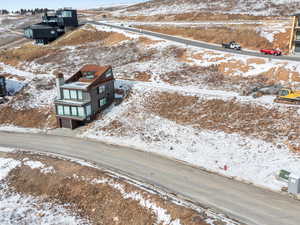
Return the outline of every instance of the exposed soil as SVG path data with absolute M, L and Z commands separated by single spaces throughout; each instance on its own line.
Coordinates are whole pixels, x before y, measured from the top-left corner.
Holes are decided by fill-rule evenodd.
M 55 113 L 52 108 L 43 108 L 33 109 L 15 110 L 12 108 L 8 106 L 4 107 L 2 107 L 0 111 L 0 124 L 4 124 L 2 125 L 8 124 L 22 127 L 31 128 L 41 128 L 39 129 L 48 128 L 55 128 L 56 126 L 56 120 Z
M 106 182 L 103 183 L 91 182 L 93 180 L 99 180 L 108 179 L 115 184 L 123 186 L 126 193 L 133 192 L 141 194 L 143 198 L 149 200 L 158 206 L 166 210 L 173 220 L 180 219 L 181 224 L 196 225 L 207 225 L 204 220 L 208 218 L 205 212 L 200 213 L 185 207 L 177 205 L 164 198 L 156 194 L 151 194 L 125 182 L 124 180 L 112 177 L 108 174 L 93 168 L 82 166 L 76 163 L 55 158 L 36 155 L 26 154 L 23 152 L 16 153 L 7 153 L 5 157 L 12 157 L 19 160 L 27 159 L 39 161 L 48 166 L 52 166 L 56 172 L 44 174 L 38 169 L 32 169 L 28 166 L 24 165 L 13 170 L 8 177 L 8 182 L 11 188 L 19 193 L 42 197 L 44 201 L 47 201 L 72 204 L 72 209 L 78 213 L 81 217 L 87 218 L 94 224 L 98 225 L 103 224 L 107 225 L 124 224 L 132 225 L 151 224 L 156 224 L 156 215 L 150 210 L 141 206 L 137 200 L 125 199 L 118 189 L 114 188 Z M 217 221 L 213 224 L 222 224 L 222 221 Z

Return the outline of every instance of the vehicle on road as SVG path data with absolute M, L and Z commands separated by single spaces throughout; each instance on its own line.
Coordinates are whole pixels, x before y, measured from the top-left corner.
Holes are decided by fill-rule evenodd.
M 282 52 L 278 49 L 261 49 L 260 52 L 265 54 L 270 55 L 281 56 L 282 54 Z
M 232 41 L 228 43 L 222 43 L 222 47 L 225 48 L 237 50 L 241 50 L 241 48 L 240 44 L 239 44 L 234 41 Z
M 296 91 L 289 88 L 284 88 L 280 90 L 274 102 L 280 103 L 291 104 L 300 105 L 300 91 Z

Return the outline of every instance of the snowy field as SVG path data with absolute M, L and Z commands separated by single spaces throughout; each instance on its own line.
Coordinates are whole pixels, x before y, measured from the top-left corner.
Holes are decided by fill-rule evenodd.
M 291 10 L 289 10 L 293 12 L 297 12 L 297 7 L 299 7 L 299 1 L 281 0 L 267 0 L 257 1 L 239 0 L 234 2 L 226 0 L 218 0 L 212 2 L 208 0 L 182 0 L 180 1 L 169 0 L 165 1 L 152 1 L 141 6 L 134 6 L 120 10 L 115 11 L 112 13 L 116 16 L 140 16 L 142 15 L 147 16 L 160 15 L 177 14 L 193 12 L 199 12 L 197 13 L 207 12 L 233 14 L 243 14 L 259 16 L 264 16 L 277 15 L 284 11 L 284 7 L 286 4 L 290 4 Z
M 239 92 L 240 86 L 233 90 L 224 90 L 225 84 L 218 87 L 210 87 L 204 84 L 201 80 L 185 79 L 169 83 L 164 80 L 169 73 L 179 71 L 189 66 L 209 67 L 215 65 L 225 66 L 224 72 L 233 77 L 250 79 L 260 74 L 265 73 L 286 70 L 289 76 L 284 82 L 293 82 L 293 75 L 300 72 L 300 67 L 298 63 L 279 60 L 270 60 L 262 59 L 258 62 L 249 57 L 197 48 L 193 48 L 183 45 L 158 39 L 151 39 L 154 43 L 140 47 L 141 54 L 145 55 L 150 51 L 155 52 L 150 60 L 135 61 L 128 49 L 120 49 L 134 42 L 137 47 L 137 41 L 144 36 L 102 26 L 93 26 L 98 30 L 108 32 L 116 32 L 129 36 L 130 40 L 120 42 L 114 52 L 102 50 L 92 57 L 94 61 L 102 64 L 115 63 L 114 72 L 119 84 L 131 86 L 133 93 L 130 98 L 118 106 L 111 107 L 103 114 L 103 118 L 89 125 L 86 131 L 76 131 L 75 135 L 93 138 L 108 142 L 132 147 L 178 159 L 220 174 L 249 182 L 275 190 L 279 190 L 288 184 L 277 181 L 276 175 L 281 168 L 294 172 L 300 171 L 300 158 L 296 153 L 292 153 L 284 142 L 287 136 L 275 143 L 268 142 L 257 138 L 245 136 L 238 133 L 229 133 L 196 128 L 191 125 L 184 125 L 147 111 L 142 106 L 147 96 L 158 92 L 175 93 L 185 96 L 196 96 L 203 99 L 219 99 L 230 102 L 233 98 L 241 104 L 247 104 L 258 105 L 270 110 L 274 109 L 283 112 L 293 109 L 295 113 L 300 114 L 299 107 L 291 107 L 273 102 L 275 96 L 266 96 L 257 99 L 247 96 L 241 96 Z M 44 91 L 37 90 L 33 79 L 38 77 L 46 81 L 53 80 L 53 71 L 60 66 L 50 62 L 46 64 L 39 64 L 35 62 L 26 63 L 27 72 L 1 63 L 2 73 L 11 73 L 24 78 L 31 96 L 30 100 L 13 102 L 12 107 L 18 111 L 25 107 L 38 109 L 44 107 L 53 105 L 53 100 L 56 94 L 55 89 Z M 63 63 L 76 61 L 78 66 L 86 62 L 87 58 L 78 56 L 81 50 L 70 45 L 67 49 L 68 53 Z M 118 119 L 130 133 L 121 135 L 117 129 L 105 130 L 105 126 Z M 185 58 L 181 61 L 169 53 L 173 47 L 181 49 L 186 49 Z M 137 72 L 145 72 L 151 74 L 148 81 L 137 81 L 133 75 Z M 1 130 L 32 131 L 31 129 L 16 128 L 8 124 L 2 126 Z M 133 113 L 131 107 L 137 103 L 141 104 Z M 49 71 L 45 74 L 33 73 L 36 71 Z M 125 55 L 120 60 L 119 55 Z M 203 75 L 199 73 L 197 79 Z M 68 68 L 72 71 L 77 68 Z M 128 62 L 122 63 L 129 58 Z
M 10 158 L 0 158 L 0 224 L 5 225 L 15 224 L 48 225 L 86 225 L 91 224 L 86 219 L 82 219 L 67 208 L 66 205 L 56 204 L 47 202 L 43 202 L 42 198 L 26 195 L 22 195 L 11 191 L 8 185 L 5 181 L 5 179 L 13 169 L 19 167 L 22 163 L 29 166 L 33 169 L 40 169 L 44 173 L 53 173 L 53 168 L 46 167 L 41 162 L 28 160 L 21 161 Z M 0 152 L 3 151 L 5 152 L 11 149 L 0 148 Z
M 1 225 L 20 224 L 41 225 L 87 225 L 95 223 L 82 217 L 71 211 L 72 204 L 68 203 L 62 204 L 44 201 L 47 196 L 34 196 L 15 192 L 6 181 L 12 171 L 18 168 L 24 167 L 28 167 L 32 170 L 39 170 L 41 174 L 49 175 L 58 173 L 62 173 L 61 167 L 57 170 L 52 166 L 46 165 L 42 162 L 31 158 L 30 152 L 21 159 L 17 159 L 4 157 L 0 157 L 0 221 Z M 185 224 L 180 220 L 181 214 L 178 218 L 174 218 L 174 214 L 170 214 L 170 211 L 158 204 L 156 199 L 161 197 L 152 193 L 159 193 L 163 196 L 169 195 L 158 190 L 154 192 L 151 188 L 144 184 L 137 182 L 122 176 L 122 183 L 118 179 L 120 175 L 112 173 L 111 176 L 107 176 L 108 170 L 105 176 L 97 176 L 93 173 L 84 176 L 73 173 L 71 177 L 66 175 L 70 172 L 63 172 L 66 180 L 72 180 L 76 182 L 85 183 L 85 185 L 104 185 L 98 187 L 100 192 L 110 191 L 106 187 L 112 188 L 116 192 L 120 193 L 122 198 L 130 203 L 135 202 L 140 207 L 146 209 L 149 213 L 155 217 L 155 225 L 178 225 Z M 194 210 L 192 216 L 199 214 L 203 216 L 205 224 L 213 224 L 221 222 L 225 225 L 235 225 L 240 224 L 225 217 L 224 215 L 216 213 L 209 209 L 204 209 L 200 207 L 173 197 L 169 197 L 169 204 L 175 204 L 179 207 L 190 207 Z M 82 166 L 82 169 L 92 168 L 97 169 L 94 165 L 84 161 L 67 157 L 68 161 Z M 119 216 L 125 216 L 114 211 L 112 216 L 110 213 L 108 220 L 112 220 L 116 222 L 120 221 Z M 0 147 L 0 153 L 15 153 L 19 151 L 14 149 Z M 66 160 L 58 156 L 52 155 L 57 161 L 64 162 Z M 47 156 L 38 155 L 43 160 L 47 160 Z M 35 189 L 41 188 L 38 185 L 34 184 Z M 124 183 L 125 178 L 130 184 Z M 75 196 L 82 199 L 85 196 Z M 166 201 L 163 199 L 164 205 L 166 205 Z M 136 210 L 135 208 L 131 207 L 131 210 Z M 97 220 L 101 221 L 103 218 Z M 156 196 L 155 199 L 152 195 Z M 129 188 L 131 186 L 134 188 Z

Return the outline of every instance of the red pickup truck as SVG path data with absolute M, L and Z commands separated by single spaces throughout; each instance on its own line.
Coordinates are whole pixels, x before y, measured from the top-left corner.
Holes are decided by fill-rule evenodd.
M 272 49 L 261 49 L 260 52 L 265 54 L 278 56 L 282 55 L 282 52 L 280 50 Z

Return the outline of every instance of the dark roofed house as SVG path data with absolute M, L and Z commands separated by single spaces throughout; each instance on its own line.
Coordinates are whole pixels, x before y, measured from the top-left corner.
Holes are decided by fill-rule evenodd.
M 94 119 L 97 113 L 108 107 L 113 102 L 115 93 L 114 88 L 114 78 L 111 66 L 86 65 L 64 82 L 63 74 L 59 74 L 56 81 L 57 89 L 57 98 L 55 101 L 56 114 L 58 127 L 62 127 L 74 129 L 79 126 Z
M 44 16 L 42 17 L 43 21 L 40 23 L 29 26 L 24 29 L 24 36 L 30 39 L 35 39 L 36 43 L 47 44 L 55 40 L 66 32 L 75 28 L 78 27 L 78 23 L 77 12 L 76 10 L 68 9 L 60 9 L 62 10 L 58 10 L 55 12 L 46 12 Z

